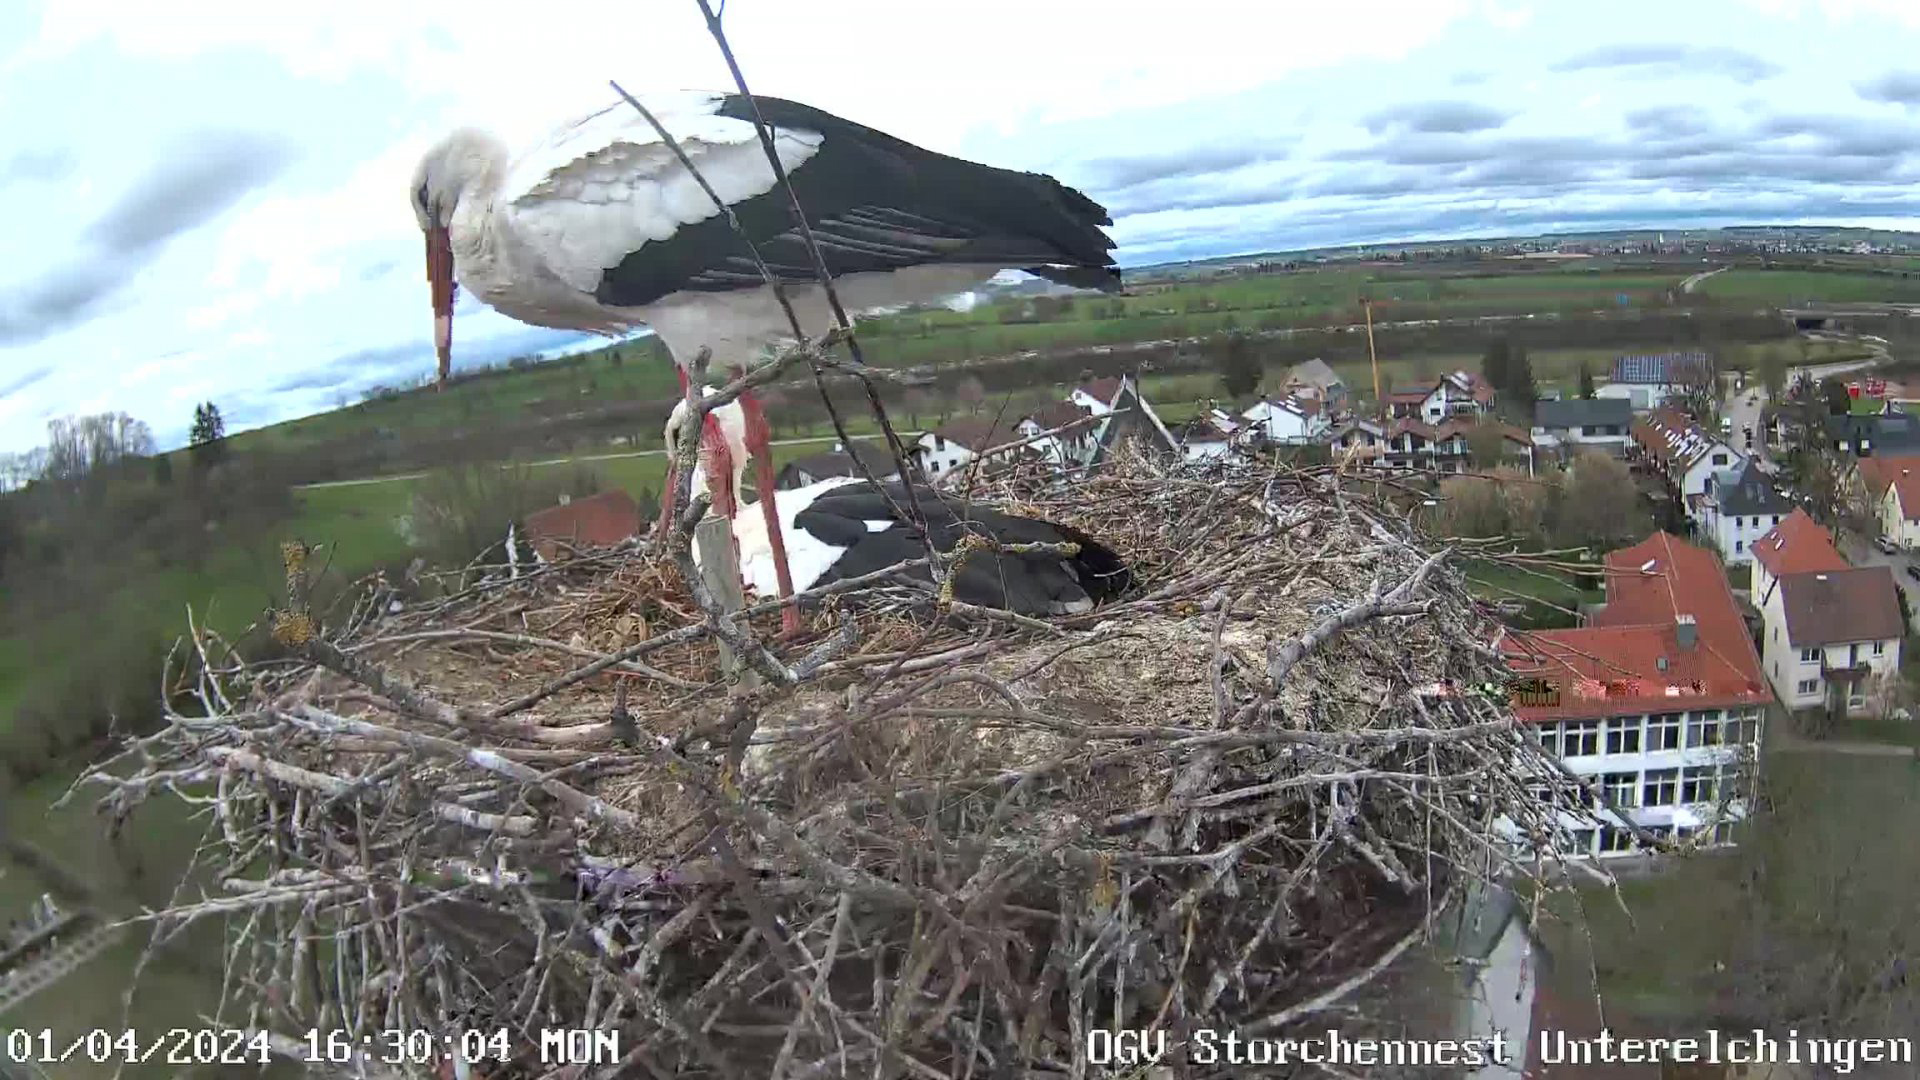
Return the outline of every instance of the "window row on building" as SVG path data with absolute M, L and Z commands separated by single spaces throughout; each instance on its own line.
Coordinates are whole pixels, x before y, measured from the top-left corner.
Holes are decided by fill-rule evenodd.
M 1560 854 L 1571 857 L 1620 855 L 1631 852 L 1639 846 L 1632 830 L 1610 825 L 1563 830 L 1557 838 Z M 1699 846 L 1724 846 L 1734 842 L 1734 830 L 1738 821 L 1719 821 L 1695 826 L 1646 826 L 1643 831 L 1657 838 L 1683 844 L 1690 843 Z
M 1597 774 L 1592 781 L 1615 807 L 1623 809 L 1711 805 L 1744 797 L 1744 772 L 1737 761 L 1672 768 L 1612 771 Z M 1574 789 L 1564 781 L 1542 780 L 1533 783 L 1533 794 L 1543 802 L 1552 801 L 1569 810 L 1595 810 L 1599 808 L 1598 800 L 1584 790 Z
M 1533 724 L 1535 737 L 1546 752 L 1562 758 L 1645 753 L 1752 744 L 1758 737 L 1759 715 L 1751 710 L 1701 710 L 1603 719 L 1546 721 Z

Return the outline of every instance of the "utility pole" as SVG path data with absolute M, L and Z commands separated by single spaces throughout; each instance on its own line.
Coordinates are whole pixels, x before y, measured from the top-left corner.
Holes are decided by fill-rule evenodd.
M 1363 307 L 1365 315 L 1369 355 L 1377 404 L 1380 411 L 1380 416 L 1384 420 L 1387 414 L 1387 404 L 1384 398 L 1374 341 L 1371 313 L 1371 298 L 1363 298 Z

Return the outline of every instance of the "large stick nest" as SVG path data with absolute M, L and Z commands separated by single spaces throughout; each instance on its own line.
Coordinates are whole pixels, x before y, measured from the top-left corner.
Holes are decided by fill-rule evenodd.
M 136 745 L 131 779 L 102 774 L 116 807 L 169 787 L 212 803 L 211 858 L 225 894 L 177 908 L 167 924 L 215 913 L 229 920 L 233 1002 L 259 1030 L 508 1029 L 517 1059 L 485 1075 L 540 1075 L 528 1058 L 542 1027 L 614 1029 L 636 1074 L 696 1077 L 1088 1075 L 1085 1032 L 1096 1027 L 1281 1033 L 1324 1016 L 1413 941 L 1448 896 L 1501 870 L 1496 816 L 1532 817 L 1511 762 L 1526 750 L 1503 703 L 1478 691 L 1501 674 L 1488 615 L 1386 501 L 1330 470 L 1171 466 L 1125 457 L 1067 487 L 1035 476 L 1004 475 L 974 494 L 1083 528 L 1128 558 L 1139 582 L 1132 597 L 1086 615 L 1039 622 L 955 604 L 901 574 L 825 598 L 806 639 L 782 644 L 770 609 L 723 629 L 755 674 L 725 680 L 715 626 L 667 558 L 640 547 L 491 579 L 429 604 L 375 588 L 333 627 L 284 618 L 292 656 L 249 667 L 198 649 L 201 712 Z

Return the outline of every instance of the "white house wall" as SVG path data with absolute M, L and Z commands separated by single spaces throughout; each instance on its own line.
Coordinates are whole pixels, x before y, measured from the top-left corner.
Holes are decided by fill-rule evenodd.
M 1636 826 L 1710 844 L 1731 843 L 1730 826 L 1743 818 L 1746 811 L 1743 765 L 1756 759 L 1762 736 L 1762 711 L 1751 706 L 1731 709 L 1677 710 L 1671 713 L 1626 715 L 1599 720 L 1546 721 L 1527 725 L 1535 736 L 1577 776 L 1600 784 L 1607 776 L 1633 776 L 1632 797 L 1622 802 L 1625 815 Z M 1590 817 L 1571 811 L 1560 815 L 1560 827 L 1572 842 L 1567 855 L 1606 857 L 1639 853 L 1631 844 L 1619 850 L 1603 850 L 1607 838 Z M 1674 782 L 1670 803 L 1658 801 L 1668 779 Z M 1670 745 L 1663 733 L 1670 728 L 1677 731 L 1677 745 Z M 1743 786 L 1729 794 L 1718 786 L 1729 781 Z M 1711 794 L 1699 790 L 1709 777 L 1714 781 Z M 1600 809 L 1593 814 L 1605 821 L 1609 812 Z M 1707 797 L 1688 799 L 1689 790 Z
M 1805 659 L 1803 650 L 1789 644 L 1782 588 L 1773 583 L 1765 596 L 1756 593 L 1763 617 L 1762 662 L 1768 681 L 1783 704 L 1792 709 L 1819 707 L 1826 702 L 1827 686 L 1821 668 L 1841 668 L 1851 667 L 1856 659 L 1869 667 L 1876 678 L 1899 670 L 1901 643 L 1898 639 L 1870 640 L 1833 644 L 1812 648 L 1812 659 Z M 1865 700 L 1850 701 L 1850 713 L 1866 706 Z

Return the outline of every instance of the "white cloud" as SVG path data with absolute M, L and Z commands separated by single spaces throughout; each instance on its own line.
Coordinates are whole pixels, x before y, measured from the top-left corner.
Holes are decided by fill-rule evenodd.
M 1901 2 L 1752 0 L 1542 6 L 1507 0 L 1352 0 L 1336 5 L 1239 0 L 1188 10 L 1114 0 L 985 0 L 944 8 L 886 0 L 729 0 L 728 31 L 756 92 L 799 99 L 935 149 L 1018 168 L 1051 170 L 1115 209 L 1122 260 L 1593 222 L 1755 215 L 1911 223 L 1920 164 L 1892 126 L 1915 51 L 1920 5 Z M 163 433 L 181 430 L 195 400 L 230 396 L 264 418 L 320 407 L 343 388 L 427 371 L 430 337 L 418 234 L 400 194 L 419 152 L 454 123 L 481 123 L 517 143 L 609 100 L 609 77 L 634 90 L 728 86 L 728 76 L 692 3 L 584 0 L 536 17 L 504 5 L 433 6 L 362 1 L 270 9 L 237 0 L 188 0 L 158 7 L 119 0 L 44 0 L 31 42 L 0 61 L 0 114 L 22 166 L 0 159 L 0 184 L 31 212 L 9 215 L 9 241 L 53 256 L 0 269 L 0 331 L 16 306 L 66 303 L 82 285 L 96 298 L 57 334 L 0 349 L 0 441 L 30 444 L 47 416 L 102 407 L 135 411 Z M 289 138 L 298 151 L 291 167 L 208 223 L 164 237 L 148 263 L 85 279 L 47 279 L 121 193 L 212 116 L 236 133 Z M 456 354 L 551 345 L 496 314 L 461 309 Z M 1815 116 L 1802 130 L 1760 131 L 1770 117 Z M 1399 117 L 1369 132 L 1367 117 Z

